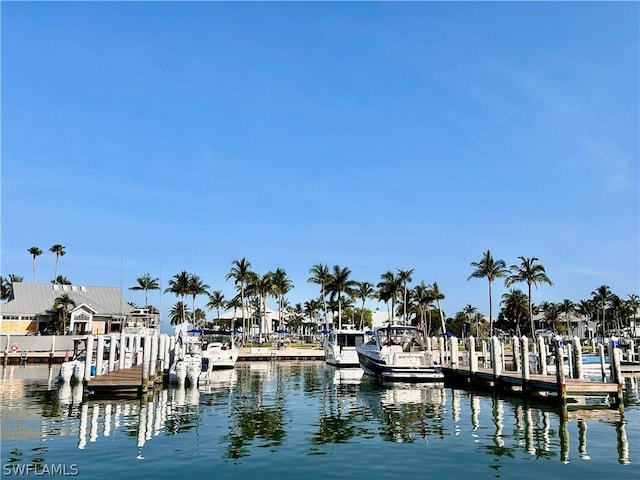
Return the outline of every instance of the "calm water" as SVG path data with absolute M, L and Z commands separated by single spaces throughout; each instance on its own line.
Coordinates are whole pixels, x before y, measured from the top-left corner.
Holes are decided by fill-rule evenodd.
M 562 421 L 557 410 L 529 407 L 514 399 L 504 399 L 441 386 L 407 385 L 384 386 L 362 377 L 359 370 L 337 370 L 320 362 L 239 363 L 235 370 L 220 372 L 219 378 L 209 387 L 192 390 L 170 388 L 158 391 L 146 406 L 137 401 L 81 401 L 81 392 L 68 388 L 59 389 L 51 379 L 56 375 L 45 366 L 9 367 L 2 373 L 1 477 L 59 477 L 75 475 L 89 479 L 177 478 L 256 479 L 336 479 L 511 478 L 640 479 L 640 406 L 637 378 L 627 379 L 624 412 L 602 410 L 570 414 L 569 421 Z

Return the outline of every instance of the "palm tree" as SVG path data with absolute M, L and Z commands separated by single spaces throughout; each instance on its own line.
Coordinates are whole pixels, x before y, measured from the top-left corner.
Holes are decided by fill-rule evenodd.
M 527 258 L 523 256 L 519 256 L 521 263 L 510 267 L 512 274 L 507 277 L 505 283 L 507 287 L 519 282 L 526 282 L 528 289 L 528 307 L 531 332 L 531 336 L 535 341 L 535 325 L 534 327 L 532 300 L 531 294 L 532 286 L 538 286 L 536 284 L 545 283 L 553 287 L 553 283 L 549 278 L 546 273 L 544 266 L 538 262 L 538 258 L 534 257 Z
M 362 328 L 364 321 L 364 312 L 365 302 L 367 298 L 372 298 L 375 293 L 375 289 L 371 283 L 364 281 L 356 283 L 356 287 L 354 290 L 354 297 L 362 301 L 361 308 L 360 322 L 357 328 Z
M 508 292 L 503 294 L 501 303 L 503 306 L 501 313 L 502 319 L 512 326 L 516 335 L 520 337 L 521 327 L 525 325 L 528 317 L 528 300 L 525 294 L 520 290 L 516 289 L 512 289 Z
M 307 282 L 313 283 L 321 285 L 321 295 L 323 303 L 324 315 L 324 327 L 328 329 L 327 318 L 327 313 L 326 290 L 327 286 L 330 281 L 331 277 L 328 266 L 320 263 L 320 264 L 313 265 L 311 269 L 310 268 L 311 277 L 308 278 Z
M 442 333 L 446 335 L 446 329 L 443 311 L 441 310 L 440 300 L 444 299 L 445 295 L 439 291 L 439 287 L 435 281 L 429 286 L 432 292 L 433 296 L 436 301 L 437 306 L 439 313 L 441 323 Z
M 36 258 L 42 254 L 43 252 L 39 247 L 35 246 L 32 247 L 28 249 L 28 251 L 32 256 L 33 279 L 34 284 L 36 281 Z
M 184 298 L 189 292 L 189 283 L 190 273 L 183 271 L 177 274 L 176 274 L 168 281 L 169 287 L 165 289 L 164 293 L 172 293 L 179 297 L 180 297 L 180 302 L 176 303 L 173 308 L 179 305 L 183 310 L 178 317 L 173 316 L 173 318 L 182 318 L 185 322 L 187 318 L 187 313 Z
M 1 289 L 2 290 L 1 295 L 1 300 L 10 300 L 13 296 L 13 283 L 19 283 L 23 281 L 23 277 L 15 274 L 9 274 L 8 277 L 0 277 Z
M 58 275 L 55 279 L 51 281 L 52 284 L 65 285 L 71 285 L 72 283 L 67 277 L 60 275 Z
M 161 290 L 158 282 L 159 278 L 153 278 L 148 272 L 142 276 L 136 278 L 138 285 L 129 288 L 129 290 L 143 290 L 145 298 L 145 308 L 149 307 L 148 296 L 148 290 Z
M 246 293 L 257 298 L 257 305 L 254 311 L 258 313 L 259 329 L 258 333 L 260 342 L 262 341 L 263 331 L 263 325 L 266 318 L 266 301 L 268 296 L 275 293 L 273 281 L 273 272 L 268 272 L 262 276 L 254 272 L 249 272 L 246 288 Z
M 206 308 L 211 309 L 217 309 L 217 319 L 219 323 L 220 317 L 220 308 L 224 307 L 226 302 L 225 301 L 223 293 L 219 290 L 214 290 L 209 295 L 209 300 L 205 306 Z
M 492 313 L 493 309 L 492 298 L 492 284 L 495 279 L 506 277 L 509 272 L 503 259 L 495 260 L 488 249 L 483 255 L 482 259 L 478 262 L 471 262 L 471 266 L 475 268 L 475 269 L 467 279 L 468 280 L 472 278 L 487 278 L 489 289 L 489 309 L 490 331 L 490 336 L 493 336 L 493 318 Z
M 477 308 L 472 306 L 471 304 L 467 304 L 463 309 L 462 312 L 466 320 L 470 327 L 471 328 L 472 323 L 472 319 L 475 318 L 475 317 L 478 312 Z M 476 333 L 478 331 L 478 329 L 476 329 Z M 476 338 L 478 337 L 477 333 Z
M 199 308 L 195 309 L 192 316 L 192 321 L 195 329 L 196 328 L 202 328 L 200 327 L 206 326 L 206 315 L 205 311 Z
M 601 331 L 603 338 L 605 335 L 605 323 L 606 309 L 613 295 L 609 286 L 605 285 L 602 285 L 592 292 L 593 299 L 597 306 L 600 307 L 602 313 L 601 324 Z
M 571 335 L 571 323 L 570 316 L 575 310 L 575 304 L 571 300 L 565 299 L 559 304 L 561 310 L 564 314 L 567 328 L 567 336 L 570 337 Z
M 431 327 L 431 304 L 435 299 L 432 290 L 422 281 L 413 288 L 411 294 L 420 314 L 420 322 L 424 331 L 426 336 L 430 335 Z M 428 325 L 425 322 L 425 313 L 427 313 L 429 318 Z
M 275 293 L 278 299 L 278 306 L 279 310 L 278 317 L 278 329 L 282 328 L 282 311 L 284 308 L 284 297 L 293 287 L 293 283 L 290 278 L 288 278 L 285 270 L 281 268 L 277 268 L 273 274 L 271 279 L 274 293 Z
M 407 303 L 408 289 L 407 285 L 412 279 L 411 275 L 414 273 L 414 269 L 405 270 L 397 269 L 398 273 L 398 278 L 401 282 L 403 287 L 403 321 L 406 326 L 407 322 Z
M 197 295 L 201 295 L 208 294 L 207 289 L 210 288 L 209 285 L 203 283 L 203 282 L 199 276 L 195 274 L 189 274 L 187 282 L 187 286 L 186 293 L 192 296 L 192 311 L 195 315 L 196 311 L 195 304 L 195 300 Z
M 401 282 L 398 276 L 396 276 L 393 272 L 387 271 L 381 275 L 381 280 L 377 285 L 379 299 L 387 304 L 388 320 L 390 325 L 392 322 L 392 315 L 395 315 L 395 303 L 399 295 L 401 287 Z M 391 309 L 389 314 L 389 304 L 391 302 Z
M 230 272 L 226 275 L 225 280 L 233 278 L 236 286 L 240 288 L 242 312 L 243 337 L 246 337 L 245 312 L 245 288 L 251 273 L 250 269 L 251 265 L 250 262 L 243 257 L 241 260 L 233 260 Z
M 171 309 L 169 313 L 170 324 L 173 326 L 179 325 L 189 320 L 191 315 L 187 307 L 183 301 L 178 301 Z
M 62 318 L 62 334 L 64 335 L 66 331 L 66 323 L 70 309 L 76 306 L 76 302 L 70 297 L 68 293 L 63 293 L 62 295 L 54 299 L 53 310 L 57 311 Z
M 54 278 L 55 279 L 59 278 L 58 277 L 58 267 L 59 257 L 64 256 L 66 252 L 65 253 L 65 248 L 63 245 L 59 244 L 53 244 L 48 250 L 56 255 Z
M 354 288 L 356 284 L 355 280 L 349 278 L 351 271 L 348 267 L 343 268 L 338 265 L 334 265 L 329 284 L 326 287 L 331 296 L 338 299 L 338 329 L 342 329 L 342 305 L 343 301 L 342 294 L 349 296 L 353 295 Z

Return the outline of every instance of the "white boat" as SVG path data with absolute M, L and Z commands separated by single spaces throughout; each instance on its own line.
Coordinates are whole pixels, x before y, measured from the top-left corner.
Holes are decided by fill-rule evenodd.
M 199 377 L 199 382 L 203 384 L 208 382 L 214 376 L 213 372 L 217 370 L 234 368 L 239 356 L 239 349 L 235 343 L 233 333 L 234 332 L 222 330 L 202 330 L 200 334 L 202 360 L 201 371 Z
M 359 367 L 358 353 L 355 348 L 365 343 L 365 331 L 346 328 L 346 329 L 331 330 L 328 334 L 323 345 L 326 363 L 338 367 Z
M 80 383 L 84 380 L 86 352 L 87 336 L 73 338 L 74 346 L 74 350 L 71 358 L 67 355 L 64 360 L 60 365 L 57 381 L 64 383 L 76 382 Z
M 202 364 L 202 352 L 199 331 L 191 330 L 186 336 L 180 336 L 174 354 L 173 362 L 169 370 L 169 383 L 176 383 L 180 386 L 198 385 L 198 379 L 201 372 Z
M 415 327 L 394 325 L 376 328 L 370 340 L 356 348 L 360 365 L 366 374 L 387 381 L 423 382 L 444 382 L 444 376 L 440 365 L 433 357 L 432 352 L 426 350 L 423 332 Z

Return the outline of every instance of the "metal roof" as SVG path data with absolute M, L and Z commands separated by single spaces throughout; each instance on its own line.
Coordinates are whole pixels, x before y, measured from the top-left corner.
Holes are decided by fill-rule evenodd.
M 117 315 L 130 313 L 133 309 L 132 305 L 127 304 L 119 287 L 64 285 L 34 283 L 14 282 L 12 286 L 13 290 L 13 299 L 5 303 L 0 304 L 0 312 L 4 315 L 10 314 L 29 315 L 44 314 L 52 310 L 55 299 L 66 293 L 75 301 L 76 305 L 85 304 L 90 307 L 99 315 Z

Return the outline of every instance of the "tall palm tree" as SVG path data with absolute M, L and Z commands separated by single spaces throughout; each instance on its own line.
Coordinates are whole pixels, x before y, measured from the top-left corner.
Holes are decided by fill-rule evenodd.
M 390 326 L 392 322 L 392 315 L 395 315 L 395 303 L 399 296 L 401 288 L 401 282 L 398 276 L 390 271 L 381 274 L 381 281 L 376 286 L 378 290 L 378 298 L 386 304 L 389 315 L 388 319 Z M 389 314 L 389 303 L 391 304 L 391 309 Z
M 356 287 L 354 290 L 354 297 L 362 301 L 361 305 L 360 320 L 359 324 L 356 328 L 363 328 L 364 322 L 364 312 L 365 302 L 367 298 L 372 298 L 375 293 L 375 289 L 371 283 L 364 281 L 360 282 L 357 282 Z
M 447 333 L 443 312 L 441 308 L 440 301 L 446 297 L 439 289 L 438 285 L 435 281 L 429 286 L 432 292 L 434 298 L 436 302 L 440 318 L 442 331 L 443 335 Z
M 76 306 L 76 302 L 70 297 L 68 293 L 63 293 L 62 295 L 54 299 L 53 310 L 59 312 L 59 314 L 62 318 L 62 334 L 64 335 L 66 331 L 66 323 L 68 318 L 69 312 L 72 308 Z
M 53 244 L 49 249 L 49 251 L 55 254 L 56 256 L 54 279 L 57 279 L 58 275 L 58 269 L 59 257 L 64 256 L 66 252 L 65 253 L 65 248 L 63 245 L 59 244 Z
M 326 293 L 326 289 L 331 277 L 328 266 L 325 264 L 320 263 L 320 264 L 313 265 L 311 269 L 310 268 L 311 277 L 308 278 L 307 282 L 313 283 L 317 284 L 321 286 L 321 295 L 323 304 L 324 316 L 324 328 L 328 328 L 327 319 L 327 310 Z
M 545 267 L 540 263 L 536 257 L 529 257 L 519 256 L 521 263 L 510 267 L 512 273 L 505 279 L 505 285 L 509 287 L 518 282 L 526 282 L 528 289 L 528 306 L 531 332 L 531 336 L 535 341 L 535 329 L 533 317 L 532 290 L 532 286 L 536 286 L 541 283 L 545 283 L 553 287 L 553 283 L 546 274 Z
M 195 300 L 197 295 L 203 295 L 208 294 L 207 289 L 210 288 L 209 285 L 203 283 L 203 282 L 199 276 L 195 274 L 189 274 L 187 282 L 187 294 L 191 295 L 192 299 L 192 311 L 195 315 L 196 311 L 195 304 Z M 194 317 L 194 322 L 196 321 Z
M 250 267 L 251 269 L 251 263 L 243 257 L 242 259 L 238 260 L 237 259 L 232 262 L 232 267 L 229 273 L 225 276 L 225 280 L 234 279 L 234 283 L 240 290 L 242 310 L 243 337 L 246 338 L 245 311 L 245 288 L 251 274 Z
M 285 306 L 284 304 L 285 296 L 293 287 L 293 283 L 287 275 L 285 269 L 279 268 L 274 271 L 271 279 L 274 292 L 278 300 L 278 307 L 279 311 L 278 316 L 278 329 L 282 328 L 282 312 Z
M 397 269 L 398 277 L 402 284 L 403 288 L 403 321 L 406 326 L 407 322 L 407 307 L 408 287 L 408 283 L 412 281 L 412 276 L 414 269 L 405 270 Z
M 158 282 L 160 280 L 157 278 L 153 278 L 148 272 L 142 276 L 135 278 L 138 284 L 132 287 L 129 287 L 129 290 L 137 290 L 135 291 L 143 290 L 145 298 L 145 308 L 149 307 L 148 296 L 148 290 L 159 290 L 161 289 Z
M 165 289 L 164 293 L 172 293 L 179 297 L 180 297 L 180 302 L 176 303 L 173 308 L 180 306 L 183 310 L 178 317 L 173 316 L 174 319 L 180 318 L 186 321 L 187 317 L 187 312 L 184 300 L 185 296 L 189 293 L 189 283 L 190 273 L 183 271 L 177 274 L 176 274 L 168 281 L 169 287 Z
M 28 252 L 31 254 L 32 258 L 33 277 L 33 281 L 35 284 L 36 280 L 36 258 L 42 254 L 43 252 L 39 247 L 35 246 L 28 248 Z
M 351 274 L 351 270 L 346 267 L 341 267 L 338 265 L 334 265 L 329 284 L 326 287 L 329 293 L 332 297 L 337 298 L 338 304 L 338 329 L 342 329 L 342 305 L 343 301 L 342 294 L 352 296 L 356 284 L 355 280 L 349 278 Z
M 505 260 L 500 259 L 494 260 L 491 253 L 488 249 L 483 255 L 482 259 L 478 262 L 471 262 L 471 266 L 475 268 L 475 269 L 467 279 L 468 280 L 472 278 L 487 278 L 489 289 L 489 304 L 490 336 L 493 336 L 493 317 L 492 313 L 493 309 L 492 296 L 492 284 L 495 279 L 506 277 L 509 272 L 506 266 Z
M 217 320 L 219 323 L 220 317 L 220 308 L 224 307 L 226 303 L 225 301 L 224 294 L 219 290 L 213 290 L 209 295 L 209 300 L 205 306 L 206 308 L 211 309 L 217 309 Z

